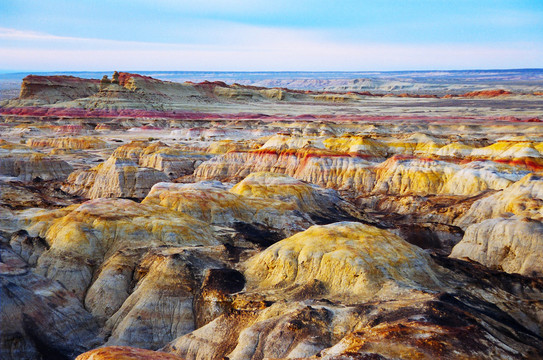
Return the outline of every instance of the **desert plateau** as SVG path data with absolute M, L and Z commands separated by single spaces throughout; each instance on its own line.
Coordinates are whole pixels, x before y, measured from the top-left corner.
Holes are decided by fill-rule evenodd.
M 19 97 L 3 99 L 0 109 L 0 238 L 1 320 L 0 355 L 1 359 L 254 359 L 536 359 L 543 358 L 543 72 L 525 70 L 515 86 L 503 73 L 502 87 L 476 91 L 464 83 L 469 92 L 433 93 L 428 81 L 412 94 L 393 87 L 386 93 L 364 89 L 292 89 L 222 81 L 174 82 L 134 73 L 118 72 L 94 79 L 65 75 L 29 75 L 22 79 Z M 330 79 L 325 84 L 354 81 Z

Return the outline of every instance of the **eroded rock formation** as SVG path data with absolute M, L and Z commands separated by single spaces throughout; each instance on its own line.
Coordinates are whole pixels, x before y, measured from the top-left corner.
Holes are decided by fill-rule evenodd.
M 0 357 L 10 359 L 74 358 L 85 359 L 218 359 L 247 360 L 300 358 L 351 359 L 538 359 L 543 357 L 542 203 L 543 129 L 539 124 L 540 100 L 533 92 L 460 90 L 454 95 L 409 93 L 414 87 L 403 82 L 394 84 L 395 95 L 272 89 L 220 82 L 174 83 L 135 74 L 117 73 L 100 81 L 63 77 L 26 77 L 19 98 L 0 103 L 0 263 L 2 327 Z M 344 89 L 374 86 L 362 79 Z

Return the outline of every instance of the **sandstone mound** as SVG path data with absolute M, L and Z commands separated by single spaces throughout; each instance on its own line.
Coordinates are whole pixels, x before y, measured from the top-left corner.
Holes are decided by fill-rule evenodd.
M 474 149 L 469 157 L 476 158 L 490 159 L 520 167 L 538 171 L 543 168 L 543 156 L 540 149 L 540 143 L 519 139 L 518 141 L 510 140 L 512 141 L 506 140 L 499 141 L 486 147 Z
M 319 223 L 327 223 L 352 219 L 367 219 L 362 212 L 356 210 L 356 208 L 340 198 L 336 191 L 329 189 L 325 189 L 315 185 L 309 184 L 283 174 L 264 172 L 260 172 L 251 174 L 232 188 L 230 192 L 246 197 L 252 198 L 273 199 L 295 204 L 297 209 L 301 212 L 309 215 L 314 222 Z
M 328 149 L 344 153 L 356 154 L 358 156 L 377 159 L 384 158 L 388 155 L 388 147 L 387 145 L 372 139 L 367 136 L 344 136 L 339 138 L 331 137 L 323 141 L 324 144 Z
M 243 230 L 260 232 L 260 235 L 256 234 L 256 239 L 260 237 L 263 245 L 269 245 L 269 241 L 273 242 L 307 228 L 313 223 L 308 217 L 298 211 L 294 204 L 274 199 L 252 198 L 241 196 L 227 190 L 225 186 L 219 182 L 201 182 L 193 184 L 159 183 L 154 186 L 142 203 L 158 205 L 181 212 L 211 224 L 216 225 L 236 228 L 243 232 Z M 271 236 L 270 240 L 264 239 Z
M 489 219 L 468 227 L 461 242 L 454 247 L 450 256 L 457 258 L 468 258 L 484 265 L 511 273 L 517 273 L 529 276 L 543 276 L 543 266 L 541 259 L 543 252 L 543 224 L 538 221 L 513 217 L 508 219 L 501 218 Z
M 519 216 L 537 220 L 543 220 L 543 178 L 541 175 L 532 173 L 527 175 L 504 190 L 493 195 L 476 201 L 464 215 L 456 221 L 458 225 L 465 228 L 470 225 L 487 219 L 510 216 L 514 214 Z
M 463 159 L 467 157 L 472 153 L 473 149 L 471 146 L 467 145 L 457 142 L 453 142 L 438 149 L 433 153 L 440 157 L 448 158 Z
M 408 136 L 402 136 L 399 138 L 391 138 L 386 141 L 386 145 L 388 146 L 388 152 L 392 154 L 407 155 L 418 155 L 423 156 L 435 153 L 437 151 L 447 143 L 444 140 L 429 134 L 420 132 L 417 132 Z
M 62 188 L 64 191 L 92 199 L 107 197 L 122 197 L 141 198 L 145 197 L 153 185 L 159 182 L 168 180 L 168 178 L 163 172 L 150 168 L 140 167 L 133 161 L 126 159 L 119 159 L 112 156 L 105 162 L 87 170 L 76 171 L 69 176 Z
M 359 223 L 346 222 L 320 226 L 313 226 L 307 230 L 277 243 L 247 261 L 247 269 L 245 273 L 250 287 L 257 290 L 288 289 L 321 284 L 329 295 L 346 298 L 355 297 L 359 299 L 380 298 L 393 298 L 403 289 L 429 289 L 439 287 L 438 271 L 427 254 L 419 248 L 406 242 L 390 232 Z
M 44 211 L 28 215 L 25 228 L 31 236 L 39 236 L 45 239 L 50 248 L 40 256 L 37 263 L 36 272 L 59 281 L 67 288 L 82 298 L 92 281 L 95 268 L 118 251 L 140 247 L 147 248 L 166 244 L 180 246 L 211 245 L 219 244 L 212 230 L 208 225 L 186 215 L 159 207 L 140 204 L 133 201 L 121 199 L 99 199 L 53 211 Z
M 181 360 L 181 358 L 171 354 L 125 346 L 109 346 L 89 351 L 78 356 L 75 360 Z
M 63 160 L 58 159 L 35 152 L 24 150 L 10 150 L 0 149 L 0 175 L 15 177 L 21 181 L 27 182 L 35 180 L 63 180 L 71 173 L 73 169 L 68 163 Z

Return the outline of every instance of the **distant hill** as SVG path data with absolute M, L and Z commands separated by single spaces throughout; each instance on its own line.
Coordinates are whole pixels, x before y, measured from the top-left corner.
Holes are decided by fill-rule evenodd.
M 191 71 L 138 71 L 139 74 L 162 80 L 182 83 L 186 81 L 198 82 L 209 81 L 222 81 L 228 84 L 237 83 L 243 85 L 270 87 L 279 87 L 292 89 L 343 92 L 355 91 L 360 92 L 368 91 L 379 94 L 391 93 L 398 94 L 407 92 L 415 94 L 433 94 L 437 95 L 456 94 L 498 88 L 514 92 L 526 92 L 543 91 L 543 69 L 513 69 L 509 70 L 463 70 L 441 71 L 402 71 L 386 72 L 372 71 L 350 72 L 235 72 Z M 0 100 L 18 96 L 22 79 L 29 73 L 7 73 L 0 75 Z M 112 71 L 97 72 L 39 72 L 33 74 L 45 76 L 64 75 L 90 79 L 100 79 L 104 75 L 110 75 Z

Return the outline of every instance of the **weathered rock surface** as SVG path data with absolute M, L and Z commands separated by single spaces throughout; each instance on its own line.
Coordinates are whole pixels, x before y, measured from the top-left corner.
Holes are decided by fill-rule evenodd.
M 214 268 L 222 268 L 226 265 L 213 258 L 217 255 L 208 250 L 196 248 L 174 248 L 149 252 L 141 261 L 134 277 L 137 282 L 133 292 L 125 300 L 119 310 L 108 319 L 103 330 L 109 335 L 107 345 L 127 345 L 155 349 L 160 347 L 180 336 L 187 334 L 195 329 L 195 311 L 193 307 L 194 295 L 200 286 L 205 269 Z
M 370 221 L 367 216 L 339 196 L 337 192 L 331 189 L 327 189 L 307 183 L 283 174 L 264 172 L 252 173 L 232 188 L 230 192 L 246 197 L 253 198 L 273 199 L 294 204 L 300 212 L 309 215 L 315 223 L 329 223 L 344 220 L 363 220 Z
M 114 152 L 112 156 L 118 158 L 128 158 L 141 165 L 139 166 L 153 168 L 162 171 L 171 179 L 173 179 L 193 173 L 196 167 L 204 161 L 208 159 L 208 155 L 196 154 L 178 148 L 174 148 L 160 142 L 152 143 L 145 141 L 132 141 L 131 143 L 118 147 Z
M 489 162 L 476 162 L 461 166 L 447 162 L 429 159 L 398 156 L 392 157 L 380 164 L 374 163 L 346 154 L 331 153 L 327 150 L 314 149 L 292 150 L 263 150 L 243 152 L 232 152 L 218 156 L 200 165 L 195 172 L 196 179 L 213 179 L 236 180 L 253 172 L 268 171 L 283 173 L 308 182 L 340 190 L 348 190 L 353 195 L 360 195 L 374 193 L 400 195 L 416 194 L 420 195 L 439 194 L 464 195 L 475 195 L 488 189 L 503 189 L 527 173 Z
M 541 258 L 543 251 L 543 223 L 525 218 L 512 217 L 507 219 L 501 218 L 488 219 L 472 225 L 467 228 L 463 240 L 454 247 L 450 256 L 457 258 L 467 258 L 478 262 L 488 267 L 495 268 L 511 273 L 517 273 L 529 276 L 543 276 L 543 265 Z
M 30 214 L 25 227 L 30 235 L 43 237 L 50 248 L 39 257 L 35 271 L 49 278 L 60 281 L 67 289 L 83 299 L 87 290 L 92 283 L 95 272 L 102 263 L 117 252 L 141 247 L 148 248 L 168 244 L 180 246 L 211 245 L 219 244 L 212 229 L 206 224 L 186 215 L 155 206 L 139 204 L 133 201 L 120 199 L 99 199 L 61 209 L 34 214 Z M 100 307 L 108 304 L 99 304 Z
M 12 177 L 16 178 L 21 181 L 28 182 L 35 180 L 64 180 L 73 169 L 66 161 L 62 160 L 39 153 L 23 150 L 10 150 L 0 149 L 0 175 Z
M 71 137 L 49 138 L 35 138 L 27 140 L 27 145 L 32 148 L 49 147 L 60 149 L 95 149 L 107 147 L 107 143 L 103 140 L 88 136 L 86 137 Z
M 168 180 L 168 178 L 163 172 L 150 168 L 140 167 L 134 162 L 130 160 L 110 157 L 107 161 L 92 168 L 87 170 L 81 170 L 70 174 L 62 188 L 66 192 L 92 199 L 108 197 L 117 197 L 144 198 L 147 194 L 153 185 L 159 182 Z
M 338 223 L 324 226 L 316 226 L 278 243 L 249 259 L 245 264 L 248 283 L 245 291 L 231 295 L 231 308 L 210 322 L 191 333 L 177 339 L 162 349 L 186 359 L 219 359 L 225 356 L 231 359 L 297 358 L 348 358 L 419 359 L 470 357 L 483 359 L 536 357 L 541 356 L 540 320 L 543 308 L 540 300 L 543 283 L 489 272 L 468 263 L 432 257 L 389 232 L 358 223 Z M 518 304 L 518 297 L 522 292 L 531 300 Z M 493 288 L 491 292 L 481 292 L 482 288 Z
M 480 222 L 487 219 L 516 215 L 540 221 L 543 220 L 543 176 L 531 173 L 504 190 L 496 193 L 491 196 L 476 201 L 464 215 L 457 220 L 457 224 L 462 227 L 466 227 L 472 224 Z
M 226 186 L 219 182 L 201 182 L 193 184 L 159 183 L 154 186 L 141 204 L 148 204 L 157 205 L 183 213 L 210 224 L 235 228 L 242 232 L 254 233 L 254 240 L 262 245 L 266 246 L 280 239 L 305 229 L 313 223 L 310 218 L 299 211 L 295 204 L 271 198 L 259 198 L 245 197 L 227 190 Z
M 18 106 L 37 106 L 72 100 L 89 96 L 95 93 L 98 89 L 98 80 L 84 79 L 71 76 L 44 76 L 28 75 L 23 80 L 20 95 L 18 102 Z
M 27 77 L 20 98 L 0 102 L 0 158 L 19 158 L 27 162 L 17 174 L 15 162 L 3 161 L 7 170 L 0 182 L 0 271 L 2 280 L 1 311 L 13 327 L 2 325 L 0 351 L 12 358 L 71 358 L 91 347 L 104 346 L 86 354 L 81 358 L 283 359 L 287 358 L 366 359 L 543 359 L 543 283 L 540 259 L 543 215 L 539 173 L 543 167 L 543 129 L 540 125 L 541 100 L 531 88 L 528 92 L 489 91 L 445 98 L 432 94 L 407 94 L 413 86 L 401 81 L 390 85 L 398 95 L 297 91 L 212 82 L 178 84 L 135 74 L 116 73 L 99 81 L 59 77 Z M 45 180 L 39 173 L 54 175 L 60 158 L 76 169 L 63 189 L 89 197 L 136 197 L 144 203 L 123 199 L 100 198 L 90 201 L 63 193 L 59 180 Z M 372 85 L 361 78 L 347 87 L 358 90 Z
M 109 346 L 103 348 L 95 349 L 80 355 L 75 360 L 181 360 L 181 358 L 171 354 L 125 346 Z
M 248 280 L 248 287 L 262 291 L 275 289 L 285 293 L 289 288 L 294 291 L 312 286 L 321 287 L 329 297 L 347 299 L 351 297 L 361 300 L 383 298 L 394 298 L 403 288 L 436 289 L 440 285 L 436 269 L 428 256 L 418 247 L 411 245 L 392 233 L 372 226 L 351 222 L 344 222 L 321 226 L 315 226 L 275 244 L 248 260 L 245 274 Z
M 2 329 L 0 337 L 0 357 L 7 360 L 34 359 L 72 359 L 80 353 L 101 344 L 103 340 L 98 335 L 99 329 L 98 324 L 82 305 L 77 298 L 57 282 L 47 279 L 32 272 L 23 259 L 1 244 L 0 253 L 0 299 L 1 303 L 0 324 Z

